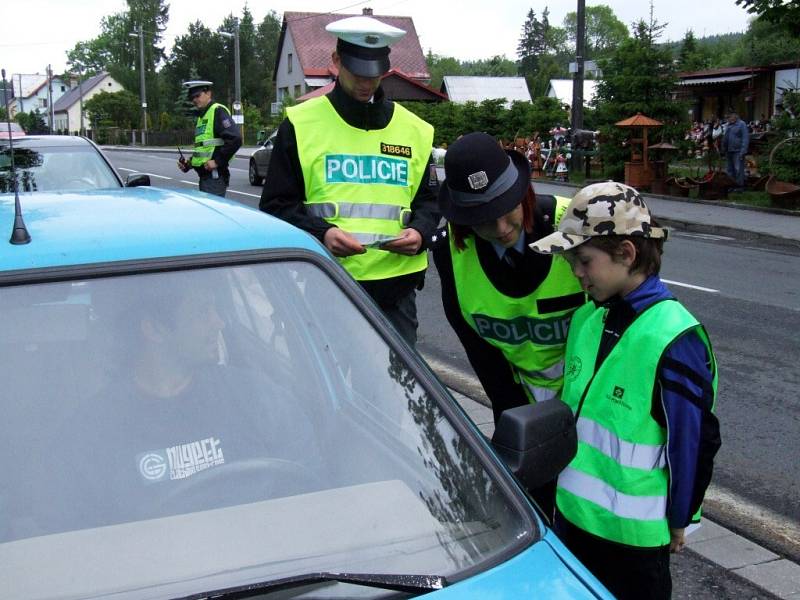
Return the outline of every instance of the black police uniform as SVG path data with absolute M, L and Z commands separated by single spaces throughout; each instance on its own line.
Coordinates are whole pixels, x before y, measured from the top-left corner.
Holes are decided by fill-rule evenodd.
M 299 159 L 295 128 L 286 118 L 279 127 L 259 205 L 261 210 L 288 222 L 310 233 L 322 241 L 327 230 L 334 226 L 321 218 L 308 214 L 304 203 L 306 199 L 303 174 Z M 425 270 L 419 272 L 381 280 L 358 281 L 362 286 L 386 313 L 407 340 L 412 341 L 416 334 L 410 335 L 392 316 L 391 311 L 399 309 L 409 319 L 416 322 L 416 312 L 414 304 L 415 289 L 421 289 L 424 282 Z M 366 103 L 355 100 L 346 93 L 337 82 L 334 88 L 327 96 L 340 117 L 352 127 L 368 131 L 385 128 L 391 120 L 394 109 L 394 103 L 387 100 L 381 86 L 375 93 L 372 102 Z M 407 227 L 415 229 L 421 234 L 423 241 L 420 252 L 424 252 L 439 223 L 440 217 L 436 195 L 438 187 L 432 160 L 429 159 L 430 166 L 424 175 L 411 205 L 411 219 Z
M 224 108 L 217 106 L 214 117 L 214 137 L 223 139 L 223 145 L 215 147 L 211 159 L 218 164 L 217 172 L 219 177 L 214 179 L 211 172 L 202 167 L 193 167 L 199 178 L 199 190 L 224 197 L 230 180 L 229 162 L 242 145 L 242 137 L 238 126 Z M 214 103 L 213 98 L 202 111 L 196 111 L 201 117 Z

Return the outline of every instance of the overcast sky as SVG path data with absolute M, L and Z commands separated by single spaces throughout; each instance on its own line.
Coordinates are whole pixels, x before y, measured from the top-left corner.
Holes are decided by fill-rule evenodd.
M 576 10 L 578 0 L 371 0 L 360 2 L 356 0 L 250 0 L 249 7 L 258 23 L 270 9 L 281 15 L 285 11 L 360 13 L 363 7 L 371 7 L 376 14 L 412 16 L 424 51 L 465 60 L 503 55 L 515 61 L 517 44 L 528 10 L 533 9 L 539 17 L 546 6 L 550 8 L 550 23 L 560 25 L 567 12 Z M 66 69 L 66 54 L 78 41 L 91 39 L 99 34 L 101 17 L 125 10 L 125 0 L 8 0 L 3 3 L 3 32 L 0 38 L 0 65 L 8 73 L 44 73 L 48 62 L 58 74 Z M 654 0 L 655 17 L 659 22 L 668 23 L 663 40 L 679 40 L 690 27 L 698 36 L 745 31 L 749 15 L 732 0 Z M 168 54 L 175 36 L 185 34 L 190 22 L 202 18 L 210 29 L 216 29 L 228 13 L 240 14 L 246 0 L 171 0 L 168 26 L 164 39 Z M 605 4 L 611 6 L 618 18 L 627 25 L 649 16 L 649 2 L 645 0 L 587 0 L 588 5 Z

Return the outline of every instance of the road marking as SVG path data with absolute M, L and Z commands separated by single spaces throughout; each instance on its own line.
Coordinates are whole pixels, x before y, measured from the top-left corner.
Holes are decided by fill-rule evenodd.
M 712 241 L 731 241 L 737 239 L 733 237 L 710 234 L 677 232 L 673 235 L 680 237 L 694 238 Z
M 229 189 L 228 191 L 232 193 L 235 193 L 247 196 L 256 198 L 260 198 L 262 196 L 253 194 L 242 192 L 235 190 Z
M 183 180 L 180 180 L 181 183 L 183 183 L 197 186 L 200 184 L 197 182 Z
M 143 172 L 143 174 L 153 177 L 161 179 L 173 179 L 172 177 L 164 176 L 152 173 Z M 140 171 L 135 170 L 121 167 L 117 168 L 122 171 L 134 172 L 135 173 L 140 173 Z
M 670 280 L 661 278 L 663 282 L 672 285 L 693 289 L 710 293 L 719 293 L 719 290 L 680 282 Z

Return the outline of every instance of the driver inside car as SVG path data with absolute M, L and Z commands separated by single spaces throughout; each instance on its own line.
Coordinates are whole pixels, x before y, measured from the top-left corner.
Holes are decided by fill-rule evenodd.
M 114 375 L 109 385 L 80 405 L 54 438 L 54 444 L 47 454 L 45 480 L 50 488 L 49 498 L 55 512 L 46 519 L 48 530 L 64 531 L 184 513 L 293 495 L 314 490 L 314 468 L 320 464 L 310 419 L 280 386 L 252 368 L 237 368 L 227 364 L 224 336 L 225 322 L 215 296 L 224 288 L 225 277 L 212 278 L 188 272 L 152 276 L 151 286 L 141 286 L 142 276 L 123 309 L 117 308 L 119 351 L 124 353 L 123 371 Z

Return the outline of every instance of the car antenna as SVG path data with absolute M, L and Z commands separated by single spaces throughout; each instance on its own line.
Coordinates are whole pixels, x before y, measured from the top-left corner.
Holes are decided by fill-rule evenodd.
M 18 185 L 15 167 L 13 143 L 13 137 L 11 132 L 10 113 L 8 101 L 6 75 L 5 69 L 1 69 L 3 85 L 3 93 L 6 111 L 9 140 L 11 163 L 11 173 L 15 197 L 15 213 L 13 229 L 9 242 L 15 245 L 27 244 L 31 241 L 31 237 L 26 227 L 23 219 L 18 191 Z

